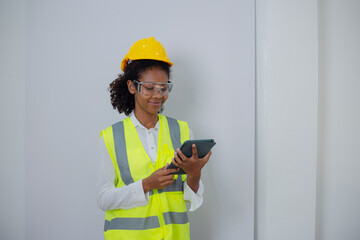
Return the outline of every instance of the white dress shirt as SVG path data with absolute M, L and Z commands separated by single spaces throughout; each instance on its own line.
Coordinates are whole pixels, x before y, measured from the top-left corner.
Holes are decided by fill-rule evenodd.
M 114 166 L 103 139 L 101 136 L 99 144 L 99 155 L 100 161 L 97 189 L 97 202 L 99 207 L 104 211 L 115 209 L 128 209 L 147 205 L 149 200 L 149 192 L 145 193 L 143 189 L 142 180 L 127 185 L 120 188 L 116 188 L 114 182 L 116 175 Z M 154 128 L 148 129 L 139 122 L 134 113 L 130 113 L 130 118 L 136 129 L 138 135 L 146 152 L 153 163 L 156 161 L 157 151 L 157 144 L 159 128 L 160 126 L 158 121 Z M 189 211 L 193 211 L 200 207 L 203 201 L 203 195 L 204 187 L 200 179 L 199 189 L 196 193 L 189 187 L 185 180 L 184 187 L 184 200 L 191 203 Z M 193 134 L 190 128 L 190 134 L 189 138 L 193 140 Z

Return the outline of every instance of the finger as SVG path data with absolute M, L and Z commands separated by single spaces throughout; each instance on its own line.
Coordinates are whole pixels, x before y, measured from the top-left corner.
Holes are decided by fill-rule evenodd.
M 170 175 L 168 175 L 164 176 L 159 179 L 161 183 L 169 182 L 170 181 L 174 181 L 173 176 L 171 173 Z
M 174 180 L 174 175 L 173 174 L 169 174 L 169 175 L 164 176 L 163 180 L 165 181 Z
M 178 159 L 182 161 L 182 162 L 187 160 L 188 159 L 182 152 L 178 147 L 177 152 L 176 161 L 178 161 Z
M 201 159 L 202 165 L 204 166 L 209 160 L 212 153 L 211 150 L 205 157 Z
M 174 180 L 171 180 L 167 181 L 162 182 L 161 186 L 162 184 L 162 188 L 168 187 L 170 185 L 174 182 Z
M 176 172 L 180 170 L 177 168 L 173 169 L 167 169 L 163 172 L 165 176 L 171 174 L 175 173 Z
M 178 169 L 176 168 L 166 169 L 165 167 L 157 170 L 158 171 L 159 171 L 158 175 L 159 177 L 163 177 L 178 171 Z
M 195 144 L 192 144 L 192 150 L 193 158 L 197 159 L 198 158 L 198 154 L 197 149 Z
M 164 165 L 164 169 L 167 169 L 169 165 L 169 163 L 166 163 L 165 167 Z
M 178 163 L 176 162 L 174 158 L 173 157 L 172 162 L 176 167 L 179 167 Z
M 207 159 L 207 161 L 210 157 L 212 153 L 212 151 L 208 151 L 210 152 L 206 155 L 205 156 L 203 159 Z
M 177 164 L 182 164 L 184 159 L 184 157 L 180 157 L 179 154 L 180 153 L 175 152 L 174 155 L 174 160 L 175 160 Z M 179 150 L 180 152 L 180 149 L 176 149 Z

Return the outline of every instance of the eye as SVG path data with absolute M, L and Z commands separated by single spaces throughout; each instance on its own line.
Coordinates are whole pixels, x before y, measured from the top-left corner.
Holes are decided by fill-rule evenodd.
M 151 91 L 155 88 L 154 87 L 148 86 L 144 86 L 146 85 L 143 86 L 146 90 Z
M 167 92 L 168 91 L 168 87 L 164 87 L 162 88 L 161 89 L 162 92 Z

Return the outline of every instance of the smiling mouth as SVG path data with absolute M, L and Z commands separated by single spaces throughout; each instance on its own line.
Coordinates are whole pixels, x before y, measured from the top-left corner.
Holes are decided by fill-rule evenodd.
M 161 106 L 162 102 L 149 102 L 150 105 L 159 106 Z

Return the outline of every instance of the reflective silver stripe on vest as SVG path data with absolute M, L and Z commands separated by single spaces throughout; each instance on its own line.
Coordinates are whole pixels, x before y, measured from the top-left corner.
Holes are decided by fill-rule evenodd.
M 120 121 L 112 126 L 113 129 L 114 143 L 117 161 L 121 176 L 121 178 L 126 185 L 127 185 L 134 182 L 130 172 L 127 155 L 126 144 L 124 132 L 124 126 L 122 121 Z
M 115 218 L 110 221 L 106 220 L 105 221 L 104 231 L 111 230 L 142 230 L 155 228 L 159 228 L 160 224 L 157 216 L 150 216 L 152 217 L 142 218 Z
M 164 220 L 166 225 L 169 224 L 185 224 L 189 222 L 187 212 L 167 212 L 163 213 Z
M 180 128 L 179 124 L 177 120 L 169 117 L 166 117 L 167 119 L 170 132 L 171 139 L 173 146 L 174 150 L 181 147 L 181 141 Z
M 166 192 L 170 192 L 183 191 L 183 182 L 181 176 L 178 176 L 178 177 L 172 184 L 167 187 L 163 189 L 159 189 L 158 191 L 159 193 Z

